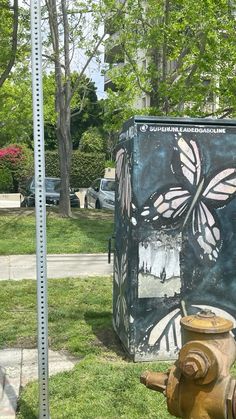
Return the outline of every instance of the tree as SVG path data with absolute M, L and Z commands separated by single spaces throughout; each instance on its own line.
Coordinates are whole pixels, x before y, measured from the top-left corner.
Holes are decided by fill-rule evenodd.
M 22 141 L 30 143 L 32 135 L 32 110 L 31 85 L 29 59 L 30 50 L 29 13 L 29 8 L 18 7 L 18 0 L 2 0 L 0 11 L 0 45 L 1 43 L 0 55 L 0 146 L 11 142 Z
M 2 40 L 1 44 L 0 77 L 0 89 L 8 77 L 14 65 L 16 57 L 17 51 L 17 45 L 18 23 L 18 19 L 19 15 L 18 8 L 18 0 L 14 0 L 12 7 L 9 0 L 1 0 L 0 21 L 0 39 Z
M 236 24 L 234 16 L 227 0 L 216 2 L 212 0 L 199 0 L 194 6 L 190 0 L 165 0 L 158 2 L 151 0 L 144 2 L 133 0 L 127 0 L 126 13 L 120 16 L 119 27 L 119 44 L 125 58 L 124 67 L 115 67 L 111 64 L 110 76 L 117 90 L 125 98 L 130 91 L 129 104 L 144 93 L 150 97 L 151 113 L 161 115 L 189 115 L 193 116 L 218 115 L 234 115 L 236 111 L 235 91 L 236 87 L 235 73 L 236 57 L 236 43 L 235 30 Z M 108 101 L 114 101 L 114 92 L 109 92 Z M 109 46 L 118 41 L 111 37 Z
M 60 167 L 61 179 L 61 192 L 59 208 L 62 216 L 71 216 L 71 212 L 69 194 L 69 177 L 71 162 L 72 145 L 71 130 L 71 103 L 77 89 L 85 72 L 93 58 L 97 55 L 99 48 L 105 37 L 105 32 L 100 34 L 99 29 L 101 24 L 101 20 L 105 15 L 102 3 L 96 1 L 84 2 L 75 2 L 71 3 L 66 0 L 45 0 L 49 18 L 50 36 L 47 53 L 45 54 L 54 64 L 56 91 L 55 99 L 57 119 L 56 122 L 56 130 L 58 143 Z M 77 78 L 72 87 L 71 67 L 71 63 L 75 48 L 83 50 L 85 59 L 84 64 L 80 67 Z M 123 8 L 123 4 L 108 0 L 105 5 L 106 11 L 110 10 L 114 14 L 118 11 Z
M 71 133 L 72 139 L 73 149 L 77 149 L 80 143 L 81 138 L 83 133 L 89 129 L 90 127 L 94 127 L 98 128 L 102 127 L 102 114 L 103 110 L 99 101 L 98 100 L 96 92 L 96 88 L 93 82 L 84 75 L 81 79 L 80 85 L 78 87 L 75 93 L 74 98 L 71 109 Z M 72 89 L 74 84 L 73 80 L 76 80 L 77 75 L 72 74 Z
M 87 77 L 84 74 L 70 103 L 71 117 L 71 130 L 72 148 L 77 150 L 82 135 L 89 127 L 94 126 L 98 127 L 102 125 L 102 120 L 101 116 L 102 110 L 96 94 L 96 88 L 93 82 Z M 55 80 L 54 73 L 52 72 L 49 74 L 44 74 L 43 79 L 44 112 L 45 138 L 45 147 L 48 151 L 57 148 L 56 127 L 55 99 L 54 97 L 55 87 Z M 72 89 L 78 76 L 76 72 L 71 73 L 71 81 Z
M 87 153 L 100 153 L 104 152 L 104 140 L 102 136 L 97 127 L 91 127 L 86 131 L 84 132 L 81 138 L 79 149 L 84 152 Z
M 6 81 L 0 89 L 0 147 L 11 142 L 22 142 L 32 145 L 32 103 L 31 82 L 29 74 L 24 75 L 16 69 L 13 74 Z

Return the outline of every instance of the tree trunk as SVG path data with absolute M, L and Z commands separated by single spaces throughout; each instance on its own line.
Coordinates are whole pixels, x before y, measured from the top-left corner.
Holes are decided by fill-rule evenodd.
M 59 206 L 60 214 L 64 217 L 68 217 L 72 216 L 71 208 L 70 203 L 70 174 L 72 151 L 70 129 L 70 108 L 61 103 L 61 108 L 59 114 L 58 113 L 57 130 L 56 128 L 58 142 L 59 160 L 61 179 L 61 186 L 60 201 Z
M 61 5 L 63 22 L 64 34 L 64 74 L 63 91 L 61 95 L 61 99 L 59 100 L 60 106 L 60 111 L 58 116 L 58 120 L 60 123 L 57 134 L 59 150 L 59 156 L 61 179 L 61 190 L 59 208 L 62 216 L 72 216 L 70 201 L 70 174 L 72 153 L 71 126 L 71 111 L 70 107 L 71 95 L 71 85 L 70 62 L 70 54 L 69 47 L 70 43 L 69 36 L 69 26 L 68 19 L 66 2 L 65 0 L 61 0 Z
M 72 90 L 71 87 L 71 76 L 70 67 L 71 63 L 70 56 L 71 40 L 68 16 L 69 12 L 68 8 L 69 4 L 69 0 L 45 0 L 49 15 L 49 20 L 51 40 L 53 52 L 52 57 L 55 64 L 55 79 L 56 85 L 55 106 L 57 117 L 56 130 L 58 145 L 61 182 L 61 190 L 59 208 L 61 215 L 65 217 L 72 216 L 70 204 L 70 173 L 72 153 L 72 143 L 70 130 L 71 120 L 71 110 L 70 108 L 71 100 L 79 85 L 80 81 L 93 57 L 94 57 L 105 36 L 105 32 L 100 37 L 96 38 L 96 42 L 90 54 L 78 76 Z
M 170 7 L 169 0 L 165 0 L 164 11 L 164 37 L 163 41 L 162 62 L 162 81 L 164 85 L 165 89 L 165 91 L 163 99 L 163 109 L 166 115 L 168 115 L 169 109 L 169 103 L 167 86 L 166 84 L 168 72 L 168 52 L 167 54 L 168 48 L 168 43 L 167 39 L 168 37 L 167 35 L 168 31 L 169 19 L 169 15 Z
M 63 17 L 64 39 L 63 47 L 64 53 L 64 75 L 62 72 L 62 66 L 60 60 L 60 48 L 59 41 L 60 37 L 59 32 L 59 20 L 57 10 L 57 5 L 56 0 L 49 0 L 46 2 L 49 13 L 49 17 L 50 29 L 54 54 L 55 70 L 56 92 L 55 107 L 57 115 L 56 132 L 58 144 L 59 160 L 61 183 L 61 189 L 59 206 L 60 214 L 65 217 L 71 217 L 72 215 L 70 203 L 70 174 L 72 151 L 72 144 L 70 130 L 71 112 L 70 108 L 71 92 L 70 70 L 69 49 L 69 32 L 65 1 L 61 0 L 61 8 Z
M 7 65 L 4 71 L 0 76 L 0 87 L 1 87 L 9 75 L 15 62 L 16 55 L 17 51 L 17 45 L 18 25 L 18 19 L 19 15 L 18 4 L 18 0 L 14 0 L 13 11 L 13 23 L 12 34 L 11 51 L 9 60 Z
M 159 83 L 160 85 L 159 75 L 159 71 L 156 71 L 156 76 L 154 77 L 153 75 L 151 82 L 152 87 L 150 97 L 150 106 L 152 107 L 159 108 L 160 104 Z M 161 55 L 158 47 L 157 46 L 154 50 L 154 47 L 151 54 L 152 60 L 152 61 L 158 70 L 160 67 L 161 59 Z

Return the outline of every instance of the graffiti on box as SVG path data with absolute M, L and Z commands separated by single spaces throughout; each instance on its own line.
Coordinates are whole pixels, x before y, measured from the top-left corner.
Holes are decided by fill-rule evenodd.
M 229 135 L 222 146 L 222 137 L 213 133 L 201 134 L 177 132 L 160 133 L 152 132 L 147 136 L 132 142 L 132 151 L 122 144 L 117 153 L 117 201 L 121 211 L 122 224 L 126 232 L 132 229 L 136 247 L 128 253 L 127 260 L 134 260 L 138 254 L 137 289 L 137 297 L 139 301 L 135 310 L 137 332 L 136 337 L 139 341 L 139 350 L 149 347 L 155 347 L 158 352 L 175 353 L 180 346 L 179 321 L 181 314 L 181 301 L 185 302 L 189 315 L 204 307 L 213 307 L 215 312 L 233 320 L 236 316 L 235 309 L 235 301 L 236 281 L 233 280 L 236 267 L 236 253 L 232 253 L 232 246 L 236 247 L 236 235 L 232 226 L 236 217 L 236 164 L 233 153 L 235 135 Z M 119 258 L 123 265 L 124 255 Z

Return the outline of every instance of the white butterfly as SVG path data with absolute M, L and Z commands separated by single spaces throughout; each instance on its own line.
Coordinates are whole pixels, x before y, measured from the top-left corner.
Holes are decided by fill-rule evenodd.
M 130 217 L 131 194 L 131 178 L 129 166 L 129 159 L 128 154 L 124 148 L 120 148 L 116 155 L 116 173 L 118 184 L 118 190 L 117 197 L 120 204 L 123 216 L 126 212 L 128 217 Z
M 200 150 L 196 141 L 192 140 L 187 142 L 180 133 L 176 138 L 176 144 L 174 156 L 172 163 L 172 170 L 176 177 L 181 179 L 181 184 L 177 185 L 172 185 L 151 195 L 149 199 L 142 209 L 141 216 L 148 222 L 161 222 L 161 224 L 176 224 L 182 221 L 182 229 L 190 222 L 189 239 L 192 240 L 193 244 L 198 256 L 202 259 L 210 261 L 214 261 L 217 259 L 222 242 L 220 229 L 218 220 L 213 208 L 223 207 L 235 196 L 236 190 L 236 167 L 227 167 L 217 173 L 208 180 L 203 176 L 202 172 Z
M 125 326 L 124 327 L 126 332 L 128 332 L 129 325 L 128 312 L 128 308 L 125 293 L 125 284 L 127 277 L 128 264 L 127 261 L 127 248 L 121 257 L 120 264 L 119 262 L 117 254 L 115 255 L 114 266 L 114 277 L 117 290 L 113 295 L 113 297 L 117 297 L 116 301 L 114 302 L 115 306 L 114 315 L 115 325 L 118 330 L 121 325 Z
M 182 345 L 181 338 L 180 324 L 181 314 L 181 310 L 178 308 L 173 310 L 152 327 L 151 331 L 148 337 L 148 344 L 151 346 L 158 345 L 161 352 L 172 352 L 174 353 L 180 349 Z M 197 312 L 202 309 L 207 309 L 212 311 L 218 316 L 223 317 L 232 321 L 234 329 L 236 326 L 236 321 L 234 317 L 226 311 L 214 306 L 202 305 L 199 304 L 190 306 L 194 309 L 195 308 Z

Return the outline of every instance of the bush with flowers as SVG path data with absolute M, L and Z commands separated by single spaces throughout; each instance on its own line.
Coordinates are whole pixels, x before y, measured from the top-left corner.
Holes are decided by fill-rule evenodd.
M 24 183 L 26 179 L 33 175 L 34 165 L 33 155 L 33 151 L 28 148 L 25 144 L 12 144 L 0 149 L 0 168 L 8 170 L 11 174 L 13 181 L 13 192 L 18 192 L 19 186 L 20 184 Z M 1 188 L 1 181 L 2 183 L 1 176 L 1 171 L 0 174 L 0 190 Z
M 13 180 L 12 175 L 10 171 L 7 167 L 0 167 L 0 193 L 8 193 L 13 191 Z

